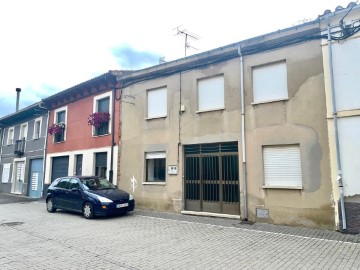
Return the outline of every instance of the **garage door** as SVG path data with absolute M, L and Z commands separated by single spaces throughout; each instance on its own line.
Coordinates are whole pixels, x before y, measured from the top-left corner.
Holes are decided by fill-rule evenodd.
M 68 176 L 69 158 L 69 156 L 62 156 L 60 157 L 56 157 L 52 158 L 52 167 L 51 182 L 60 177 Z

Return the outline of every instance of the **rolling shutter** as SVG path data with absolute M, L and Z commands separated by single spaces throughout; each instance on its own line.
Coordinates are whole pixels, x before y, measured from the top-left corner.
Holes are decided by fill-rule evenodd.
M 301 159 L 300 152 L 300 147 L 297 145 L 293 145 L 291 146 L 267 146 L 263 148 L 264 172 L 265 182 L 265 186 L 274 187 L 278 186 L 289 187 L 302 187 Z
M 62 156 L 60 157 L 54 157 L 52 160 L 52 172 L 51 181 L 55 180 L 57 178 L 61 177 L 68 176 L 69 158 L 68 156 Z

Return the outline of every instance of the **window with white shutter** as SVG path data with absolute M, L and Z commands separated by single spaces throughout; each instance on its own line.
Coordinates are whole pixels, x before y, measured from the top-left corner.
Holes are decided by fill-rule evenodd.
M 225 109 L 224 94 L 224 76 L 217 76 L 213 77 L 199 80 L 198 83 L 198 109 L 201 113 L 201 111 L 207 111 L 221 109 Z
M 288 145 L 284 146 L 263 146 L 263 154 L 265 186 L 263 187 L 297 188 L 302 189 L 302 183 L 301 158 L 299 145 Z
M 9 181 L 10 173 L 11 163 L 5 163 L 7 164 L 3 164 L 2 179 L 2 183 L 8 183 Z
M 167 115 L 167 88 L 165 87 L 163 88 L 155 89 L 147 91 L 147 118 L 155 118 L 166 117 Z
M 288 99 L 287 78 L 287 70 L 285 61 L 272 64 L 266 65 L 253 68 L 253 103 L 261 103 L 274 101 Z

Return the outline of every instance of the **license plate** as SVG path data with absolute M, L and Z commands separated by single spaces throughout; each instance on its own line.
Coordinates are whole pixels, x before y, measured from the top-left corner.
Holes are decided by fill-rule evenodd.
M 116 208 L 121 208 L 128 207 L 128 203 L 124 203 L 122 204 L 118 204 L 117 203 Z

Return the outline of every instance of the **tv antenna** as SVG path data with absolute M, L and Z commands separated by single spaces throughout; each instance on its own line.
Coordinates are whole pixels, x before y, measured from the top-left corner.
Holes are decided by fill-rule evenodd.
M 189 41 L 188 40 L 190 39 L 197 40 L 200 38 L 195 34 L 190 32 L 185 29 L 180 30 L 181 25 L 173 29 L 174 30 L 176 29 L 177 32 L 176 35 L 181 35 L 185 37 L 185 42 L 184 46 L 185 52 L 185 58 L 187 55 L 187 49 L 190 48 L 197 50 L 199 50 L 198 49 L 190 45 Z

